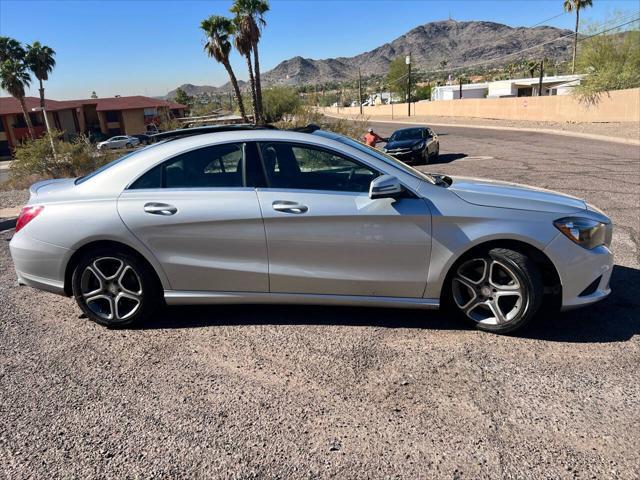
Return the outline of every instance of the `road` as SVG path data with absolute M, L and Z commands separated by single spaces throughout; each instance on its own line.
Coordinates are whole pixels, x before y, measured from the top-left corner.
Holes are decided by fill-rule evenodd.
M 605 210 L 616 222 L 614 241 L 616 264 L 612 279 L 613 296 L 590 309 L 542 316 L 526 333 L 511 337 L 480 333 L 439 313 L 386 309 L 249 306 L 169 309 L 133 331 L 107 330 L 84 320 L 71 300 L 16 286 L 7 244 L 12 231 L 0 233 L 0 472 L 7 478 L 46 477 L 247 478 L 640 478 L 640 281 L 638 235 L 640 208 L 640 161 L 638 148 L 547 135 L 435 127 L 442 139 L 441 159 L 427 170 L 516 181 L 577 194 Z M 375 124 L 380 133 L 386 136 L 394 126 Z

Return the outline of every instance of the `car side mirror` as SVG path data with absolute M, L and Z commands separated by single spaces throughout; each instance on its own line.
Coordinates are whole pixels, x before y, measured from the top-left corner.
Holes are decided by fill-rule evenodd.
M 382 175 L 372 180 L 370 185 L 369 196 L 370 199 L 390 198 L 396 198 L 403 192 L 403 188 L 399 181 L 396 177 L 389 175 Z

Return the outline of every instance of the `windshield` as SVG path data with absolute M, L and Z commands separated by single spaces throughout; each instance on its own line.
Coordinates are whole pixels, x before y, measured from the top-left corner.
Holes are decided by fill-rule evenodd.
M 395 141 L 416 140 L 422 139 L 424 130 L 420 128 L 413 128 L 407 129 L 399 130 L 393 133 L 389 140 L 391 142 Z
M 75 180 L 75 184 L 79 185 L 92 178 L 104 171 L 114 166 L 122 161 L 148 149 L 152 148 L 164 142 L 158 142 L 158 143 L 151 145 L 145 147 L 141 149 L 135 150 L 105 164 L 94 171 L 84 176 L 79 177 Z
M 316 131 L 314 134 L 335 140 L 350 146 L 375 157 L 380 160 L 388 164 L 400 169 L 409 174 L 422 180 L 425 180 L 433 184 L 437 184 L 438 183 L 434 177 L 417 170 L 391 156 L 386 154 L 375 148 L 371 147 L 347 137 L 330 132 L 322 131 Z

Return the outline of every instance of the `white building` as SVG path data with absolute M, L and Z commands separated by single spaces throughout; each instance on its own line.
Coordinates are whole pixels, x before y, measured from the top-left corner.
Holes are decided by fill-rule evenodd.
M 432 101 L 443 100 L 452 100 L 460 98 L 460 85 L 447 85 L 435 87 L 432 90 L 431 97 Z M 462 84 L 462 98 L 484 98 L 488 95 L 489 83 L 480 83 L 476 84 Z
M 491 82 L 489 84 L 488 98 L 515 97 L 538 96 L 540 80 L 539 78 L 528 78 L 514 79 Z M 543 77 L 542 82 L 542 95 L 565 95 L 570 93 L 573 87 L 577 86 L 585 75 L 564 75 L 560 76 L 555 76 Z
M 462 84 L 462 98 L 492 98 L 538 96 L 540 78 L 526 78 L 503 80 L 485 83 L 467 84 Z M 568 95 L 575 86 L 579 85 L 581 80 L 586 75 L 563 75 L 543 77 L 542 82 L 542 95 Z M 451 100 L 460 98 L 460 85 L 446 85 L 437 87 L 432 90 L 432 100 Z

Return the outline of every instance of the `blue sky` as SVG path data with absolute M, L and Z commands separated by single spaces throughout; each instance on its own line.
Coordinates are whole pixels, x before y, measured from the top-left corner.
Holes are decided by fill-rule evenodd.
M 28 43 L 39 40 L 57 50 L 57 66 L 46 85 L 47 97 L 55 99 L 87 98 L 94 89 L 101 97 L 116 95 L 161 95 L 183 83 L 218 85 L 228 81 L 224 69 L 203 54 L 204 37 L 199 28 L 200 20 L 212 14 L 227 14 L 231 1 L 197 0 L 100 1 L 84 0 L 0 0 L 0 34 Z M 267 15 L 267 25 L 260 45 L 262 70 L 266 71 L 284 60 L 297 55 L 314 58 L 354 55 L 372 49 L 401 35 L 415 26 L 452 17 L 457 20 L 490 20 L 514 26 L 530 26 L 562 12 L 562 0 L 492 0 L 423 1 L 341 0 L 308 1 L 304 0 L 271 0 L 271 10 Z M 638 10 L 638 0 L 594 0 L 594 7 L 583 13 L 584 19 L 602 21 L 615 12 Z M 545 23 L 558 27 L 573 28 L 574 16 L 566 14 Z M 232 64 L 239 78 L 246 78 L 246 63 L 233 53 Z M 29 94 L 38 95 L 35 83 Z

